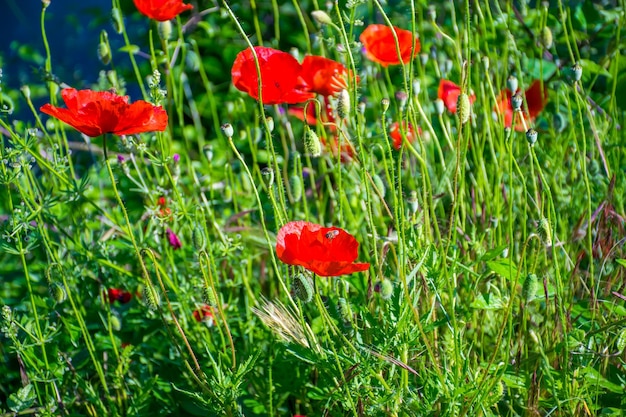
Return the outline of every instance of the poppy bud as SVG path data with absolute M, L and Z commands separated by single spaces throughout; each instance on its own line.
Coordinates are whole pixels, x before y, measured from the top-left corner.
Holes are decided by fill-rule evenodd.
M 413 214 L 417 213 L 417 212 L 419 208 L 419 202 L 417 198 L 417 192 L 413 189 L 410 193 L 408 201 L 410 209 Z
M 49 291 L 52 298 L 57 304 L 59 304 L 63 302 L 67 299 L 67 294 L 64 287 L 60 284 L 56 282 L 51 282 L 49 287 Z
M 314 131 L 307 127 L 305 131 L 304 142 L 304 147 L 306 152 L 312 157 L 318 157 L 321 155 L 322 151 L 321 143 L 318 136 Z
M 390 102 L 388 98 L 383 98 L 381 101 L 382 110 L 383 114 L 385 114 L 389 108 Z
M 343 89 L 339 94 L 337 106 L 337 112 L 340 119 L 347 119 L 350 114 L 350 96 L 347 90 Z
M 269 189 L 273 186 L 274 182 L 274 172 L 271 168 L 267 167 L 261 171 L 261 172 L 263 180 L 267 188 Z
M 300 175 L 293 175 L 290 179 L 290 183 L 291 187 L 292 195 L 294 202 L 298 202 L 302 198 L 303 192 L 303 186 L 302 181 Z
M 522 290 L 522 297 L 525 303 L 528 303 L 534 299 L 538 291 L 539 285 L 538 279 L 536 275 L 531 273 L 527 275 L 527 276 L 523 283 Z
M 193 230 L 192 235 L 192 239 L 194 246 L 196 250 L 201 250 L 205 248 L 206 240 L 203 228 L 200 226 L 196 226 Z
M 457 103 L 457 110 L 459 118 L 461 124 L 465 124 L 469 120 L 470 116 L 470 100 L 467 94 L 463 92 L 459 95 Z
M 221 127 L 222 132 L 229 138 L 232 138 L 234 133 L 234 130 L 231 124 L 229 123 L 225 123 L 227 124 L 223 124 Z
M 521 94 L 517 93 L 515 93 L 511 98 L 511 103 L 513 111 L 521 111 L 521 108 L 523 100 Z
M 306 303 L 310 302 L 313 298 L 314 290 L 313 284 L 310 279 L 310 278 L 303 274 L 297 274 L 293 279 L 291 287 L 291 293 L 296 297 L 302 301 Z
M 512 75 L 508 77 L 507 82 L 507 87 L 512 94 L 514 94 L 517 92 L 518 86 L 518 81 L 516 77 Z
M 145 286 L 143 290 L 143 297 L 146 301 L 147 305 L 150 310 L 156 310 L 160 304 L 160 297 L 156 291 L 157 290 L 151 289 L 149 286 Z
M 97 53 L 99 60 L 103 63 L 101 64 L 107 65 L 110 63 L 111 57 L 111 51 L 109 45 L 105 42 L 100 42 L 98 45 Z
M 382 299 L 386 300 L 390 299 L 393 294 L 393 283 L 388 279 L 386 278 L 376 283 L 374 290 L 375 292 L 379 293 Z
M 550 49 L 552 47 L 553 43 L 553 35 L 551 30 L 549 27 L 545 26 L 542 31 L 541 36 L 541 43 L 546 49 Z
M 121 319 L 117 313 L 113 311 L 110 317 L 110 320 L 111 326 L 114 331 L 120 331 L 122 327 L 122 324 Z
M 380 193 L 380 195 L 384 198 L 386 194 L 386 188 L 380 176 L 378 175 L 374 175 L 373 174 L 372 179 L 376 188 L 377 188 Z
M 123 31 L 123 17 L 121 11 L 117 8 L 113 8 L 111 14 L 112 24 L 113 28 L 116 33 L 121 34 Z
M 172 32 L 172 24 L 170 20 L 165 20 L 167 21 L 160 21 L 158 24 L 158 32 L 161 38 L 161 39 L 166 41 L 170 39 Z
M 321 10 L 317 10 L 312 12 L 311 11 L 311 16 L 318 24 L 323 25 L 328 25 L 332 24 L 332 20 L 329 15 L 325 12 Z
M 442 99 L 438 98 L 434 101 L 436 111 L 438 115 L 442 115 L 444 112 L 445 108 L 445 104 Z
M 486 397 L 484 405 L 486 409 L 488 409 L 494 406 L 503 398 L 505 385 L 502 381 L 498 381 L 494 386 L 491 392 Z
M 483 56 L 482 60 L 483 66 L 486 72 L 487 70 L 488 72 L 490 64 L 489 57 L 487 56 Z
M 203 299 L 204 303 L 210 306 L 216 306 L 217 304 L 217 300 L 216 295 L 212 288 L 208 286 L 204 286 L 202 287 L 202 291 Z
M 42 5 L 44 10 L 45 9 L 50 5 L 51 1 L 52 0 L 42 0 Z
M 534 146 L 537 140 L 538 134 L 536 130 L 532 128 L 527 130 L 526 134 L 527 142 L 531 145 L 529 146 Z
M 539 222 L 537 230 L 538 235 L 539 235 L 546 246 L 552 246 L 551 226 L 550 225 L 549 221 L 544 216 Z
M 583 70 L 580 64 L 576 63 L 575 65 L 571 67 L 571 76 L 573 80 L 573 81 L 577 82 L 581 80 Z
M 349 303 L 344 297 L 338 299 L 338 310 L 340 315 L 344 321 L 346 323 L 350 323 L 352 318 L 352 311 Z
M 31 92 L 31 91 L 28 85 L 25 85 L 20 88 L 20 89 L 22 93 L 27 100 L 30 100 Z M 1 71 L 0 74 L 1 76 Z
M 273 132 L 274 128 L 274 121 L 272 117 L 271 116 L 267 116 L 266 119 L 267 125 L 270 133 Z

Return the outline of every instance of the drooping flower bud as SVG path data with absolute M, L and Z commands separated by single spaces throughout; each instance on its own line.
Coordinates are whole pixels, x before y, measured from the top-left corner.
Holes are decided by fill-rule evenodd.
M 203 228 L 202 227 L 198 225 L 193 230 L 192 235 L 192 239 L 194 246 L 195 249 L 199 251 L 204 249 L 206 244 L 206 239 Z
M 111 19 L 113 28 L 116 33 L 121 34 L 123 31 L 123 17 L 121 12 L 119 8 L 113 8 L 111 14 Z
M 273 186 L 274 182 L 274 173 L 273 169 L 269 167 L 264 167 L 261 172 L 263 181 L 267 188 L 269 189 Z
M 382 299 L 386 300 L 390 299 L 393 294 L 393 283 L 387 278 L 385 278 L 381 281 L 380 281 L 375 285 L 374 290 L 375 292 L 379 293 Z
M 300 175 L 293 175 L 290 179 L 290 183 L 292 195 L 294 202 L 298 202 L 302 198 L 303 192 L 303 187 L 302 180 Z
M 99 42 L 97 52 L 98 58 L 102 63 L 103 65 L 107 65 L 110 63 L 111 59 L 111 51 L 109 46 L 108 43 L 104 42 Z
M 380 176 L 376 174 L 372 176 L 372 179 L 376 188 L 377 188 L 381 196 L 384 198 L 386 194 L 386 188 Z
M 337 112 L 340 119 L 347 119 L 350 114 L 350 97 L 349 92 L 344 88 L 339 94 L 337 105 Z
M 547 218 L 543 217 L 539 222 L 537 229 L 537 233 L 541 238 L 545 245 L 549 247 L 552 246 L 552 235 L 550 223 Z
M 291 287 L 291 293 L 297 298 L 306 303 L 310 302 L 312 300 L 314 293 L 314 288 L 310 278 L 303 274 L 297 274 L 293 279 Z
M 553 35 L 551 29 L 547 26 L 545 26 L 542 31 L 540 41 L 541 39 L 541 44 L 547 49 L 551 48 L 553 44 Z
M 59 304 L 63 302 L 67 299 L 67 294 L 64 287 L 60 284 L 56 282 L 51 282 L 49 286 L 49 291 L 52 298 L 55 302 L 55 303 Z
M 156 310 L 160 304 L 160 297 L 156 290 L 152 289 L 148 286 L 145 286 L 143 290 L 143 297 L 149 309 L 154 310 Z
M 315 131 L 307 127 L 305 131 L 304 140 L 304 147 L 306 152 L 312 157 L 319 157 L 322 152 L 322 148 L 320 140 L 318 136 Z
M 522 290 L 522 297 L 525 303 L 527 303 L 533 300 L 538 291 L 539 287 L 538 277 L 534 273 L 528 274 L 523 283 Z
M 216 306 L 217 304 L 217 300 L 216 295 L 212 288 L 206 285 L 202 287 L 202 289 L 203 299 L 204 303 L 210 306 Z

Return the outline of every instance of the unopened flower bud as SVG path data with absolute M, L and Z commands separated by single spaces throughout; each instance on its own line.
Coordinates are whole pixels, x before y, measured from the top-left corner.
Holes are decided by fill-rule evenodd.
M 552 235 L 550 223 L 548 219 L 544 217 L 540 220 L 537 228 L 537 232 L 546 246 L 552 246 Z
M 310 302 L 312 300 L 314 293 L 314 289 L 313 284 L 310 279 L 306 275 L 302 274 L 297 274 L 294 278 L 291 287 L 291 293 L 297 298 L 306 303 Z
M 30 100 L 31 92 L 31 91 L 28 85 L 25 85 L 20 88 L 20 89 L 22 93 L 27 100 Z
M 388 98 L 383 98 L 381 101 L 381 105 L 383 114 L 385 114 L 389 108 L 390 102 Z
M 109 45 L 105 42 L 99 42 L 97 51 L 98 59 L 103 63 L 101 64 L 107 65 L 110 63 L 111 59 L 111 51 Z
M 171 38 L 172 30 L 172 24 L 170 20 L 165 20 L 167 21 L 160 21 L 158 24 L 158 32 L 161 38 L 161 39 L 166 41 L 170 39 Z
M 337 105 L 337 112 L 340 119 L 347 119 L 350 114 L 350 97 L 349 92 L 344 88 L 339 94 Z
M 322 152 L 322 148 L 320 140 L 318 136 L 315 131 L 311 130 L 310 128 L 306 128 L 304 138 L 304 147 L 306 152 L 312 157 L 319 157 Z
M 266 119 L 267 125 L 270 133 L 273 132 L 274 128 L 275 127 L 273 118 L 271 116 L 267 116 Z
M 419 202 L 417 197 L 417 193 L 414 189 L 410 193 L 408 200 L 409 206 L 410 209 L 412 214 L 418 213 L 417 212 L 419 208 Z
M 413 82 L 412 86 L 413 88 L 413 94 L 417 95 L 416 96 L 420 94 L 421 90 L 421 82 L 419 79 L 415 79 Z
M 117 332 L 121 330 L 122 326 L 122 322 L 120 317 L 118 313 L 114 311 L 110 312 L 112 313 L 110 317 L 111 328 L 115 331 Z
M 514 94 L 517 92 L 518 86 L 518 81 L 516 77 L 512 75 L 508 77 L 507 82 L 507 87 L 512 94 Z
M 379 192 L 383 198 L 386 194 L 386 188 L 380 176 L 378 175 L 374 175 L 373 174 L 372 179 L 376 188 Z
M 234 133 L 234 130 L 231 124 L 229 123 L 225 123 L 227 124 L 223 124 L 221 127 L 222 132 L 229 138 L 232 138 Z
M 51 1 L 52 0 L 42 0 L 42 5 L 44 10 L 45 9 L 50 5 Z
M 532 146 L 536 143 L 538 135 L 537 131 L 536 130 L 531 128 L 532 129 L 528 129 L 526 133 L 527 142 Z
M 273 186 L 274 182 L 274 172 L 271 168 L 267 167 L 264 167 L 261 172 L 263 180 L 263 181 L 268 189 L 269 189 Z
M 215 293 L 211 287 L 205 285 L 202 289 L 203 299 L 204 303 L 210 306 L 216 306 L 217 304 L 217 299 Z
M 121 11 L 117 8 L 113 8 L 111 13 L 112 25 L 113 28 L 116 33 L 121 34 L 123 31 L 123 17 Z
M 321 10 L 317 10 L 312 12 L 311 11 L 311 16 L 318 24 L 323 25 L 328 25 L 332 24 L 332 20 L 329 15 L 325 12 Z
M 298 202 L 302 198 L 303 192 L 303 187 L 302 180 L 300 175 L 293 175 L 290 179 L 290 183 L 292 195 L 294 202 Z
M 516 93 L 512 95 L 511 100 L 511 104 L 514 111 L 521 111 L 522 104 L 523 102 L 522 95 L 518 93 Z
M 571 76 L 574 81 L 577 82 L 582 78 L 582 74 L 583 70 L 580 64 L 576 63 L 575 65 L 571 67 Z
M 49 286 L 49 291 L 52 298 L 58 305 L 67 299 L 67 294 L 64 287 L 60 284 L 56 282 L 51 282 Z
M 381 281 L 375 284 L 374 291 L 380 294 L 381 298 L 385 300 L 386 300 L 390 299 L 393 294 L 393 283 L 388 279 L 386 278 Z
M 525 303 L 532 301 L 535 297 L 537 293 L 539 288 L 539 284 L 537 276 L 532 273 L 528 274 L 523 283 L 522 290 L 522 297 Z
M 457 102 L 457 111 L 461 124 L 465 124 L 469 120 L 471 111 L 470 106 L 470 102 L 469 97 L 466 93 L 462 92 L 459 96 Z
M 541 39 L 541 44 L 547 49 L 551 48 L 553 44 L 553 35 L 551 29 L 547 26 L 545 26 L 542 31 L 540 41 Z
M 154 310 L 156 310 L 160 304 L 160 298 L 159 294 L 155 290 L 148 286 L 145 286 L 143 290 L 143 297 L 149 309 Z
M 206 244 L 206 239 L 203 228 L 201 226 L 197 226 L 193 229 L 192 234 L 192 239 L 195 249 L 199 251 L 204 249 Z
M 438 98 L 434 101 L 435 108 L 438 115 L 442 115 L 443 114 L 445 109 L 445 105 L 442 99 Z

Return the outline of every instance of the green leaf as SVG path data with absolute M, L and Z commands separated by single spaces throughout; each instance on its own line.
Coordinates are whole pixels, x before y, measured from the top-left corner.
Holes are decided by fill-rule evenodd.
M 12 412 L 18 413 L 32 406 L 34 402 L 35 398 L 35 393 L 32 384 L 29 384 L 24 387 L 19 389 L 18 392 L 10 395 L 7 401 L 7 405 Z
M 497 310 L 501 309 L 505 307 L 506 303 L 500 296 L 490 293 L 489 293 L 479 295 L 472 303 L 471 306 L 473 308 L 485 310 Z
M 625 389 L 621 386 L 612 382 L 607 379 L 596 370 L 590 367 L 585 367 L 581 373 L 584 377 L 585 382 L 589 384 L 589 386 L 599 386 L 611 392 L 621 394 L 625 394 Z
M 489 267 L 491 271 L 504 278 L 508 280 L 514 279 L 518 275 L 518 271 L 515 265 L 513 265 L 510 259 L 500 259 L 502 260 L 486 262 L 488 267 Z

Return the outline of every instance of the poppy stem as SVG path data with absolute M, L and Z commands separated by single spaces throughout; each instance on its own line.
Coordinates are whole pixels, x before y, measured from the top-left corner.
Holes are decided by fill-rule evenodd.
M 106 161 L 108 160 L 107 143 L 107 136 L 106 132 L 103 136 L 103 150 L 104 160 Z

